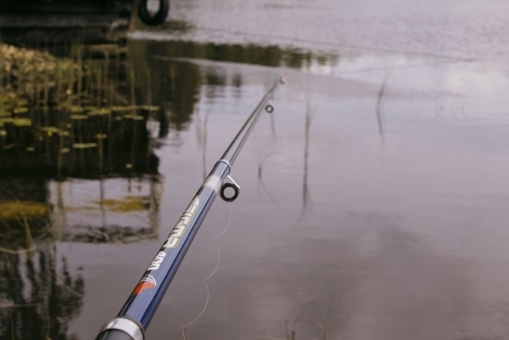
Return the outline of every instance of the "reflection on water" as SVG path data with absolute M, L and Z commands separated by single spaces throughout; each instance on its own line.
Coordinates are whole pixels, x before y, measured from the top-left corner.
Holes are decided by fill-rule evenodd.
M 48 53 L 2 45 L 0 53 L 1 60 L 0 105 L 0 156 L 2 160 L 0 167 L 2 174 L 17 173 L 30 169 L 60 176 L 89 176 L 93 174 L 123 173 L 127 172 L 150 173 L 157 167 L 157 159 L 152 155 L 147 121 L 154 120 L 162 121 L 159 107 L 140 105 L 133 72 L 122 58 L 121 48 L 87 49 L 80 45 L 72 44 L 69 57 L 59 58 Z M 98 53 L 103 56 L 87 58 L 86 53 L 92 56 Z
M 1 339 L 68 339 L 68 323 L 79 314 L 83 302 L 84 282 L 80 274 L 69 270 L 65 256 L 59 256 L 56 251 L 51 220 L 51 208 L 47 201 L 47 182 L 42 179 L 18 178 L 2 178 L 0 185 L 0 204 L 2 208 L 0 219 L 0 335 Z
M 112 46 L 88 46 L 72 43 L 57 54 L 5 45 L 0 46 L 0 314 L 0 338 L 5 339 L 57 339 L 78 338 L 68 332 L 69 324 L 80 312 L 86 287 L 79 271 L 68 266 L 67 256 L 57 254 L 57 245 L 63 243 L 126 243 L 157 238 L 162 180 L 158 173 L 158 158 L 154 152 L 158 138 L 168 131 L 168 121 L 159 106 L 154 106 L 151 91 L 138 85 L 134 69 L 127 62 L 125 48 Z
M 302 205 L 301 216 L 302 217 L 306 210 L 312 207 L 311 197 L 309 192 L 308 179 L 309 155 L 309 145 L 311 124 L 313 118 L 313 114 L 310 107 L 309 100 L 306 103 L 305 135 L 304 162 L 303 180 L 302 197 L 303 201 Z
M 283 49 L 277 46 L 267 46 L 228 44 L 198 43 L 190 41 L 169 41 L 167 42 L 155 44 L 151 43 L 152 46 L 157 46 L 157 50 L 149 51 L 155 56 L 161 58 L 188 58 L 210 60 L 276 67 L 288 67 L 306 71 L 315 65 L 324 66 L 335 66 L 340 58 L 336 55 L 330 54 L 321 54 L 310 51 L 294 48 Z M 142 41 L 135 41 L 135 43 L 142 43 Z
M 309 10 L 314 4 L 255 4 L 246 0 L 235 0 L 239 8 L 211 1 L 174 1 L 174 10 L 183 16 L 161 28 L 135 32 L 125 48 L 69 46 L 70 55 L 13 50 L 10 60 L 18 55 L 32 58 L 17 75 L 5 72 L 5 55 L 1 61 L 0 161 L 0 317 L 2 338 L 33 338 L 92 338 L 101 325 L 115 314 L 217 156 L 221 154 L 281 68 L 289 70 L 288 84 L 275 94 L 276 112 L 260 119 L 232 173 L 244 190 L 232 211 L 231 227 L 221 238 L 221 264 L 211 285 L 208 309 L 189 330 L 193 338 L 222 339 L 248 338 L 311 339 L 506 339 L 508 330 L 507 203 L 508 96 L 507 68 L 497 64 L 442 58 L 448 52 L 415 45 L 421 42 L 394 30 L 385 49 L 381 38 L 369 49 L 341 49 L 338 40 L 364 36 L 365 28 L 379 38 L 377 12 L 390 13 L 373 2 L 346 2 L 357 11 L 344 11 L 339 2 L 320 0 L 322 7 Z M 230 206 L 216 201 L 146 335 L 152 339 L 181 338 L 181 328 L 202 310 L 206 292 L 202 280 L 217 263 L 215 237 L 224 227 Z M 280 45 L 271 40 L 258 44 L 245 38 L 192 39 L 202 22 L 223 31 L 242 31 L 234 23 L 246 24 L 246 31 L 266 36 L 275 28 L 288 42 Z M 472 41 L 443 27 L 452 36 L 436 35 L 435 41 Z M 300 35 L 331 44 L 290 45 Z M 252 23 L 241 19 L 246 7 L 259 14 Z M 333 13 L 344 19 L 321 23 Z M 395 22 L 391 15 L 382 18 L 389 28 Z M 342 26 L 355 21 L 359 14 L 364 25 Z M 39 74 L 30 66 L 43 61 Z M 346 29 L 324 32 L 327 25 Z M 274 19 L 281 16 L 284 28 Z
M 145 239 L 157 238 L 159 206 L 161 192 L 159 176 L 144 177 L 123 179 L 119 178 L 114 178 L 95 180 L 74 180 L 63 182 L 52 182 L 48 184 L 53 208 L 52 217 L 54 230 L 59 241 L 106 243 L 122 242 L 122 243 L 139 241 Z
M 58 234 L 58 241 L 83 242 L 106 242 L 110 243 L 119 242 L 131 242 L 157 237 L 160 195 L 161 193 L 159 177 L 151 176 L 150 177 L 130 178 L 125 179 L 117 178 L 94 180 L 74 180 L 63 182 L 50 182 L 50 188 L 53 211 L 52 215 L 54 231 Z
M 203 122 L 199 111 L 196 111 L 196 129 L 198 145 L 202 148 L 202 155 L 203 177 L 204 181 L 208 172 L 206 159 L 207 143 L 207 125 L 208 119 L 210 112 L 206 112 Z
M 78 271 L 69 269 L 65 257 L 57 258 L 55 243 L 127 243 L 157 239 L 162 182 L 157 169 L 159 160 L 155 152 L 172 129 L 177 134 L 188 129 L 194 118 L 202 157 L 203 176 L 207 171 L 208 123 L 210 112 L 197 107 L 202 99 L 212 102 L 223 96 L 224 86 L 234 88 L 233 97 L 239 98 L 244 82 L 241 72 L 227 75 L 214 67 L 203 67 L 190 60 L 207 60 L 276 67 L 285 66 L 304 70 L 314 63 L 335 62 L 334 55 L 330 58 L 298 50 L 256 46 L 197 44 L 189 42 L 172 42 L 161 44 L 132 40 L 126 50 L 109 47 L 88 47 L 75 44 L 69 48 L 69 56 L 12 48 L 2 55 L 3 71 L 14 65 L 23 65 L 16 74 L 3 73 L 1 93 L 1 180 L 0 218 L 3 228 L 0 248 L 3 258 L 2 266 L 7 280 L 2 287 L 2 324 L 9 325 L 1 331 L 22 338 L 67 338 L 68 323 L 80 312 L 85 286 Z M 261 176 L 263 163 L 274 153 L 268 153 L 260 163 L 259 179 L 266 193 L 275 200 L 264 184 Z M 44 67 L 33 77 L 36 61 L 44 63 Z M 306 173 L 304 183 L 304 205 L 308 199 Z M 276 124 L 272 118 L 271 129 L 275 140 Z M 310 120 L 306 126 L 306 141 L 308 141 Z M 13 288 L 29 286 L 15 293 Z M 40 277 L 45 277 L 42 283 L 34 282 Z M 11 282 L 11 276 L 16 277 L 17 282 Z M 308 147 L 306 142 L 306 167 Z
M 376 106 L 376 113 L 378 126 L 378 130 L 380 137 L 381 144 L 384 145 L 384 139 L 383 120 L 382 111 L 383 97 L 384 97 L 387 80 L 389 73 L 386 73 L 386 74 L 381 85 L 378 95 Z
M 57 258 L 54 246 L 49 241 L 41 241 L 36 243 L 38 249 L 24 254 L 11 254 L 3 252 L 0 255 L 0 294 L 1 298 L 0 307 L 0 338 L 5 339 L 63 339 L 74 338 L 68 334 L 68 323 L 79 314 L 83 301 L 84 283 L 80 275 L 70 274 L 68 268 L 65 257 Z
M 304 71 L 315 71 L 320 68 L 327 68 L 334 67 L 340 59 L 336 54 L 320 53 L 294 48 L 283 49 L 277 46 L 268 46 L 229 44 L 199 43 L 190 41 L 165 41 L 131 40 L 128 44 L 128 57 L 131 63 L 137 65 L 134 70 L 138 87 L 150 89 L 142 99 L 148 102 L 157 102 L 164 103 L 166 112 L 164 119 L 168 119 L 168 124 L 177 130 L 186 129 L 191 121 L 191 117 L 201 96 L 201 88 L 205 87 L 204 95 L 212 100 L 222 96 L 221 92 L 225 86 L 231 86 L 236 89 L 237 97 L 243 85 L 242 74 L 236 73 L 229 79 L 215 67 L 200 67 L 200 61 L 214 61 L 273 67 L 289 67 Z M 168 132 L 166 129 L 159 132 L 160 137 L 166 136 Z

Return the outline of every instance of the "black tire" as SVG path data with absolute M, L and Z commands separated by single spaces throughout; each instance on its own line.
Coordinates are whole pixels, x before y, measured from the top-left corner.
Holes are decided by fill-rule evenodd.
M 170 4 L 170 0 L 159 0 L 160 4 L 159 9 L 155 14 L 151 14 L 148 9 L 148 0 L 140 0 L 138 11 L 138 15 L 141 20 L 146 24 L 151 26 L 155 26 L 161 24 L 165 21 L 169 11 Z

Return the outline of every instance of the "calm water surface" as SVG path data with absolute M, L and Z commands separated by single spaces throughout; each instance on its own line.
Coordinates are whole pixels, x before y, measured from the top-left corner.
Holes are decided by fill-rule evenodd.
M 204 280 L 214 269 L 218 259 L 216 237 L 229 227 L 219 239 L 222 259 L 214 276 L 207 281 L 211 293 L 206 311 L 188 330 L 191 339 L 287 339 L 287 332 L 295 331 L 296 339 L 406 340 L 411 339 L 473 340 L 478 339 L 509 339 L 509 231 L 508 227 L 509 181 L 509 68 L 505 62 L 509 54 L 509 4 L 504 1 L 349 1 L 320 1 L 174 0 L 170 19 L 161 29 L 136 29 L 128 44 L 127 58 L 133 66 L 143 102 L 164 106 L 165 118 L 159 122 L 149 122 L 153 151 L 158 160 L 157 174 L 147 173 L 131 178 L 121 176 L 105 179 L 23 180 L 28 192 L 38 192 L 53 206 L 47 217 L 54 229 L 51 238 L 40 237 L 32 270 L 25 255 L 1 254 L 21 268 L 9 284 L 4 306 L 0 305 L 2 323 L 10 322 L 15 312 L 18 323 L 28 325 L 23 337 L 34 338 L 29 329 L 45 331 L 50 323 L 52 338 L 93 339 L 104 322 L 115 316 L 204 178 L 279 73 L 288 71 L 287 83 L 275 93 L 275 113 L 262 117 L 231 172 L 242 189 L 239 199 L 230 204 L 217 199 L 147 332 L 147 339 L 182 339 L 182 327 L 197 317 L 208 299 Z M 113 204 L 98 205 L 108 199 L 114 202 L 142 201 L 142 209 L 131 209 Z M 12 305 L 22 298 L 36 307 Z

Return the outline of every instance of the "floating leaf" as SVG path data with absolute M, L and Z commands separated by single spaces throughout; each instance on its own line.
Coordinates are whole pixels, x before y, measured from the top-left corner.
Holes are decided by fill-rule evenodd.
M 29 102 L 28 101 L 27 99 L 17 99 L 16 102 L 18 106 L 27 106 Z
M 110 109 L 115 112 L 120 111 L 126 111 L 130 108 L 127 106 L 114 106 Z
M 20 126 L 18 127 L 25 126 L 31 126 L 32 124 L 31 120 L 26 118 L 15 118 L 14 120 L 13 118 L 13 124 L 16 126 Z
M 49 132 L 54 133 L 58 133 L 59 131 L 60 130 L 56 127 L 51 126 L 47 126 L 45 127 L 41 127 L 40 130 L 46 132 L 51 133 Z
M 157 106 L 146 105 L 143 105 L 139 107 L 144 110 L 153 112 L 155 111 L 159 111 L 161 108 Z
M 82 107 L 78 106 L 73 106 L 70 108 L 70 112 L 73 113 L 81 113 L 85 111 L 86 110 Z
M 81 149 L 92 148 L 97 147 L 97 143 L 74 143 L 73 146 L 73 148 L 77 149 Z
M 112 107 L 112 110 L 115 111 L 121 111 L 119 112 L 126 111 L 135 111 L 140 108 L 139 107 L 134 105 L 129 105 L 131 106 L 116 106 Z
M 100 115 L 104 115 L 111 114 L 111 110 L 105 109 L 103 108 L 99 110 L 90 111 L 88 114 L 91 116 Z
M 81 120 L 88 119 L 88 116 L 86 115 L 75 114 L 70 116 L 70 119 L 77 120 Z
M 145 119 L 144 118 L 144 117 L 140 115 L 128 114 L 129 115 L 124 115 L 125 120 L 126 119 L 141 120 Z
M 27 107 L 19 107 L 14 109 L 14 113 L 18 114 L 21 113 L 25 113 L 29 111 Z

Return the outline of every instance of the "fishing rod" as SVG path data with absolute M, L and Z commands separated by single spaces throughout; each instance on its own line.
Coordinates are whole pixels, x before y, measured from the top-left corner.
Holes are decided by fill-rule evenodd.
M 284 84 L 286 74 L 282 74 L 274 83 L 248 118 L 222 156 L 216 163 L 208 176 L 188 206 L 154 258 L 120 311 L 117 317 L 107 322 L 100 331 L 95 340 L 145 340 L 145 333 L 155 313 L 193 240 L 199 229 L 215 198 L 219 194 L 224 201 L 231 202 L 237 199 L 241 188 L 229 175 L 232 167 L 241 150 L 264 108 L 266 112 L 272 113 L 274 109 L 272 101 L 272 96 L 279 84 Z M 234 189 L 232 193 L 228 188 Z

